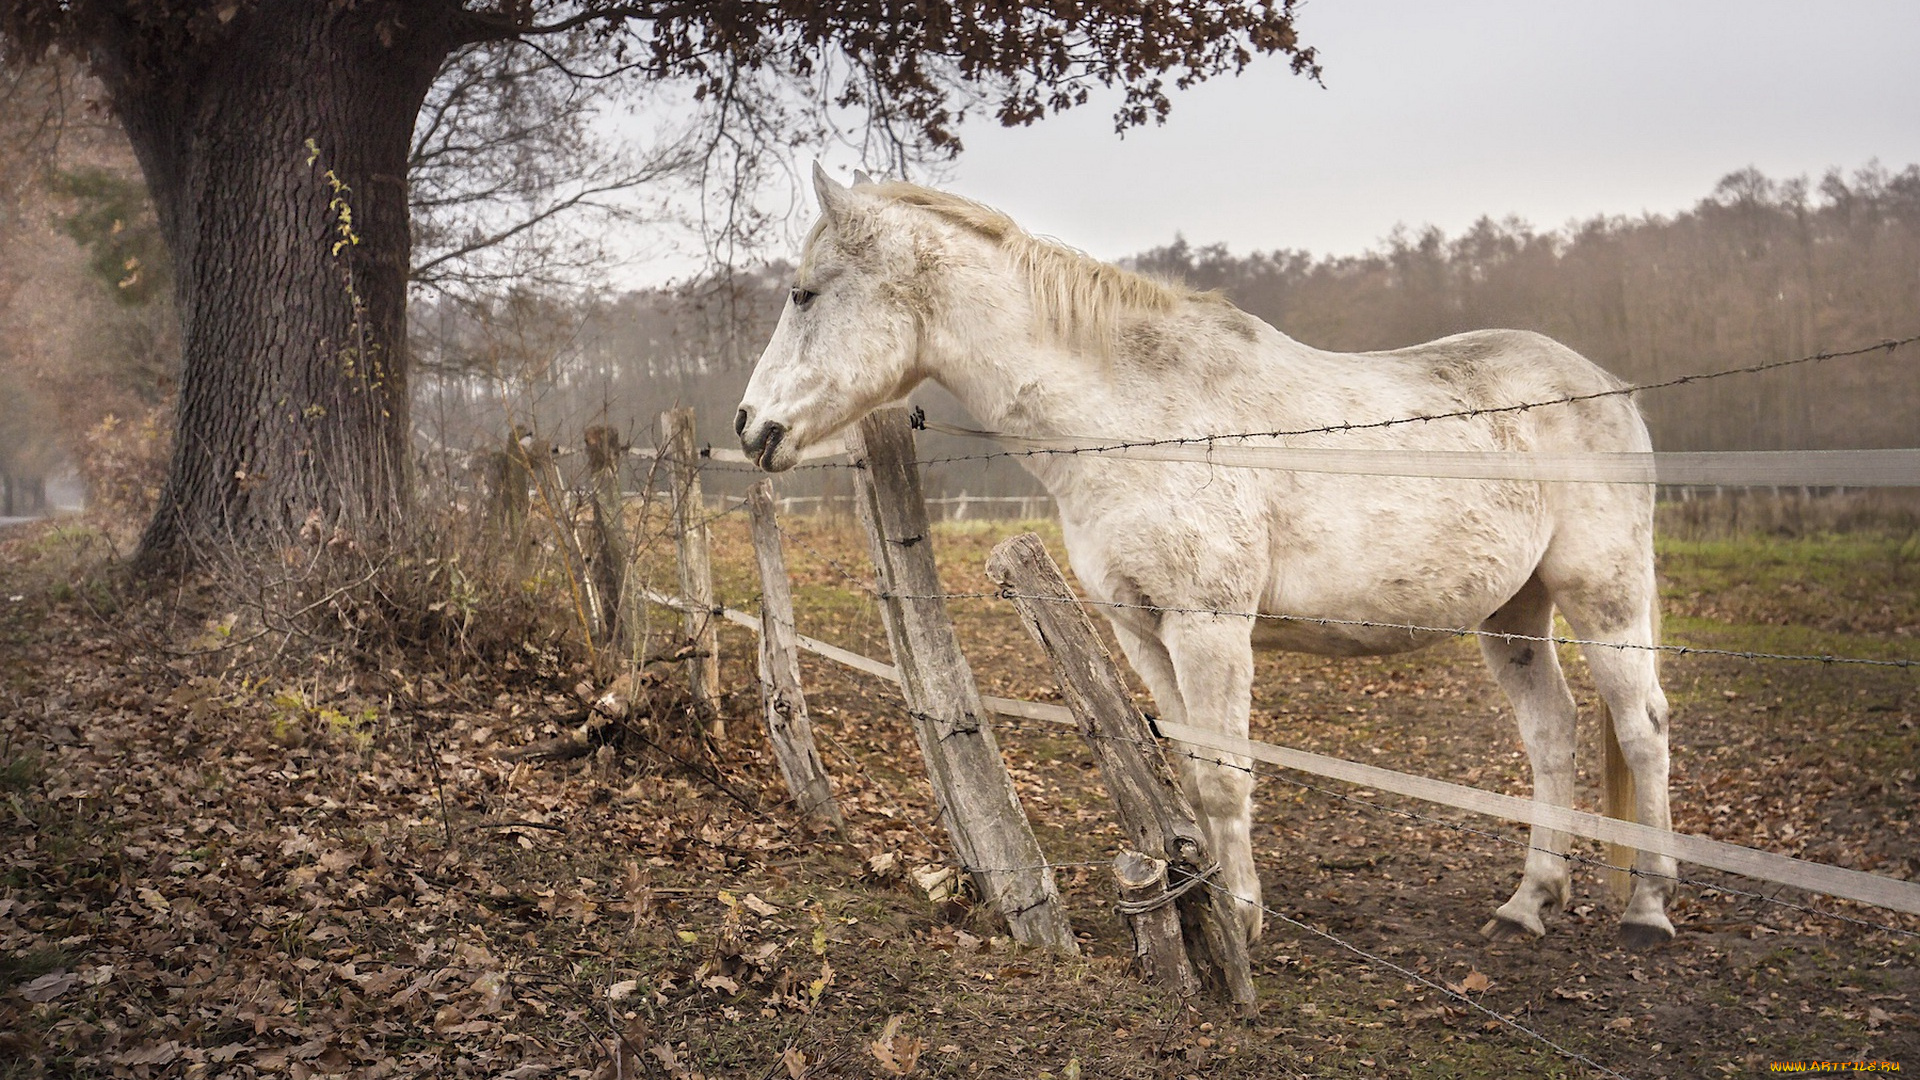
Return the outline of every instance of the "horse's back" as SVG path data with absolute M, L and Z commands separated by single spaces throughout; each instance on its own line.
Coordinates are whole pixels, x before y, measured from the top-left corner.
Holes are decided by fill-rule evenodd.
M 1489 420 L 1505 449 L 1616 452 L 1644 451 L 1650 448 L 1645 426 L 1629 396 L 1620 392 L 1626 384 L 1576 351 L 1546 335 L 1525 330 L 1495 329 L 1470 331 L 1395 350 L 1353 354 L 1358 362 L 1387 365 L 1399 379 L 1422 384 L 1441 412 L 1467 413 L 1463 420 Z M 1407 441 L 1419 442 L 1417 433 L 1402 429 Z

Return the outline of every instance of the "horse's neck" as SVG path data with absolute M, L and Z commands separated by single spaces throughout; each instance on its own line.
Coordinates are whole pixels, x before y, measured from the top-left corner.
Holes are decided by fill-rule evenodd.
M 999 279 L 971 285 L 973 302 L 958 306 L 932 334 L 925 363 L 930 377 L 951 392 L 977 420 L 991 429 L 1031 435 L 1070 435 L 1084 430 L 1086 415 L 1112 415 L 1110 363 L 1038 326 L 1024 283 Z
M 1072 353 L 1046 344 L 1019 338 L 979 341 L 975 350 L 951 354 L 934 371 L 932 377 L 956 397 L 978 421 L 991 429 L 1031 435 L 1066 435 L 1076 433 L 1071 403 L 1077 401 L 1096 409 L 1105 393 L 1097 372 Z

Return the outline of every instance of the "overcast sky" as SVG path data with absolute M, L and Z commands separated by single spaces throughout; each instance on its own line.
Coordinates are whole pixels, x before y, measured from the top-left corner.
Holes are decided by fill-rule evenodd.
M 1236 253 L 1283 248 L 1338 255 L 1376 248 L 1397 224 L 1460 232 L 1481 216 L 1517 215 L 1543 230 L 1599 215 L 1670 213 L 1694 205 L 1726 174 L 1752 164 L 1776 179 L 1856 169 L 1875 159 L 1894 170 L 1920 161 L 1920 0 L 1609 0 L 1576 4 L 1542 0 L 1311 0 L 1300 7 L 1298 31 L 1320 53 L 1325 86 L 1291 74 L 1284 59 L 1257 60 L 1247 72 L 1177 95 L 1168 124 L 1114 135 L 1111 97 L 1027 128 L 1007 130 L 983 119 L 962 129 L 966 150 L 940 186 L 1002 208 L 1029 229 L 1111 261 L 1184 237 L 1197 246 L 1223 241 Z M 634 236 L 632 261 L 615 276 L 636 285 L 697 272 L 703 265 L 697 251 Z M 790 225 L 793 249 L 816 212 L 809 191 Z M 845 178 L 859 162 L 830 156 L 826 163 Z
M 1343 255 L 1375 246 L 1398 223 L 1459 231 L 1479 216 L 1515 214 L 1548 229 L 1597 214 L 1667 213 L 1694 204 L 1726 173 L 1753 164 L 1776 178 L 1858 167 L 1875 158 L 1892 168 L 1920 161 L 1920 1 L 1613 0 L 1580 4 L 1527 0 L 1312 0 L 1299 11 L 1300 36 L 1321 51 L 1325 88 L 1292 74 L 1277 60 L 1179 96 L 1167 125 L 1114 136 L 1109 108 L 1096 104 L 1019 131 L 978 124 L 963 132 L 967 148 L 945 187 L 1004 209 L 1027 227 L 1110 260 L 1185 236 L 1196 244 L 1224 242 L 1237 252 L 1287 247 Z

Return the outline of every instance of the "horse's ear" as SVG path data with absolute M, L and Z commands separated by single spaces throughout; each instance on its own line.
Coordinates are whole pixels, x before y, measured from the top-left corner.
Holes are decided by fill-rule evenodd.
M 856 170 L 854 176 L 853 186 L 873 185 L 875 181 L 864 169 Z
M 846 220 L 851 208 L 850 189 L 831 178 L 817 161 L 813 164 L 813 182 L 823 216 L 836 226 Z

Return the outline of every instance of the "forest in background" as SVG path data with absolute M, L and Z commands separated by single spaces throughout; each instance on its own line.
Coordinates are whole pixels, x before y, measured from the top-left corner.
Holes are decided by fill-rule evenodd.
M 1550 231 L 1487 216 L 1456 237 L 1435 228 L 1398 229 L 1378 248 L 1356 256 L 1317 256 L 1300 250 L 1235 254 L 1221 243 L 1197 248 L 1183 238 L 1125 261 L 1138 271 L 1226 294 L 1245 309 L 1309 345 L 1344 351 L 1386 350 L 1480 327 L 1536 330 L 1563 341 L 1625 380 L 1646 382 L 1856 347 L 1920 330 L 1920 164 L 1892 171 L 1874 162 L 1850 174 L 1833 168 L 1819 181 L 1770 178 L 1751 168 L 1729 174 L 1692 208 L 1672 215 L 1595 218 Z M 440 446 L 478 447 L 527 417 L 562 444 L 576 442 L 584 425 L 610 422 L 643 444 L 660 409 L 690 404 L 707 439 L 726 444 L 736 402 L 784 301 L 787 267 L 778 263 L 743 273 L 727 284 L 561 300 L 518 294 L 479 303 L 422 305 L 414 325 L 422 373 L 418 421 Z M 1920 444 L 1920 382 L 1909 359 L 1897 353 L 1852 357 L 1656 391 L 1641 398 L 1659 450 L 1903 447 Z M 944 465 L 929 479 L 935 494 L 1025 494 L 1039 489 L 1022 471 L 1004 462 Z M 956 402 L 932 387 L 917 394 L 933 415 L 965 421 Z M 980 445 L 929 434 L 929 456 L 979 451 Z M 833 491 L 831 470 L 787 483 L 794 492 Z

